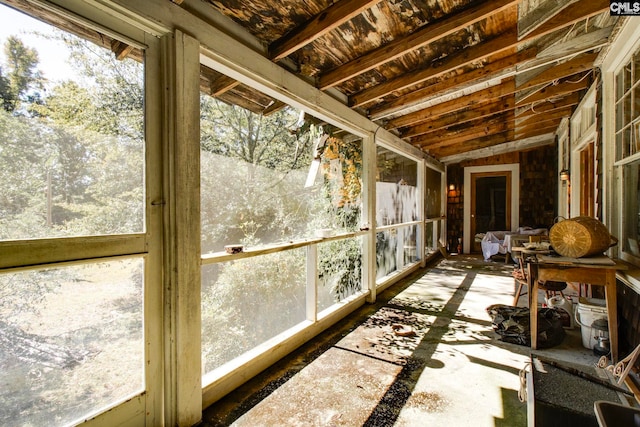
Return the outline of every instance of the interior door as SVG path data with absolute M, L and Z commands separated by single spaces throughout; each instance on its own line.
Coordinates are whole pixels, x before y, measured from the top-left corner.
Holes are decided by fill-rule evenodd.
M 497 172 L 471 173 L 471 192 L 470 196 L 471 204 L 471 252 L 477 253 L 481 251 L 481 247 L 480 243 L 474 236 L 479 233 L 484 233 L 488 231 L 507 231 L 511 230 L 511 171 L 500 171 Z

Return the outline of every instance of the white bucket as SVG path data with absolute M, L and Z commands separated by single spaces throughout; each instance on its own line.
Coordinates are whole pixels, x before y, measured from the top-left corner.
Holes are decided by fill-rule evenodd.
M 604 299 L 588 298 L 580 297 L 575 314 L 575 322 L 581 326 L 582 343 L 585 348 L 592 349 L 598 341 L 595 338 L 598 332 L 591 327 L 591 326 L 596 319 L 607 319 L 607 314 L 606 303 Z M 606 336 L 608 337 L 608 332 Z
M 567 299 L 560 295 L 557 295 L 550 298 L 546 301 L 548 306 L 551 308 L 559 308 L 564 310 L 567 312 L 569 319 L 569 324 L 563 326 L 566 328 L 573 328 L 574 324 L 574 317 L 573 306 L 570 300 Z

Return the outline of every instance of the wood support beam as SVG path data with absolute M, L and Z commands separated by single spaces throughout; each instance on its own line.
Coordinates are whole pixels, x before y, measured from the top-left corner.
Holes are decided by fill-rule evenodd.
M 584 78 L 576 81 L 564 81 L 557 84 L 545 87 L 537 91 L 526 98 L 522 98 L 516 101 L 517 107 L 544 101 L 551 98 L 560 97 L 582 90 L 587 89 L 590 83 L 588 79 Z
M 217 97 L 234 88 L 240 84 L 240 82 L 236 80 L 225 75 L 222 75 L 215 80 L 211 82 L 209 87 L 210 95 Z
M 482 105 L 502 98 L 516 92 L 514 79 L 509 79 L 508 81 L 498 86 L 493 86 L 488 88 L 463 97 L 453 99 L 449 101 L 441 103 L 429 108 L 405 115 L 389 121 L 386 125 L 387 129 L 399 128 L 431 120 L 444 115 L 453 113 L 474 106 Z
M 512 140 L 507 142 L 495 144 L 491 146 L 445 156 L 441 158 L 444 164 L 450 164 L 482 158 L 491 157 L 496 155 L 531 149 L 551 144 L 555 142 L 554 133 L 549 133 L 530 138 L 517 140 Z
M 410 72 L 389 81 L 364 90 L 351 96 L 349 102 L 351 106 L 361 106 L 390 94 L 395 91 L 405 89 L 433 78 L 439 77 L 447 73 L 456 69 L 487 58 L 492 55 L 494 55 L 516 47 L 518 44 L 515 31 L 508 31 L 508 32 L 492 39 L 462 50 L 449 56 L 443 61 L 436 66 Z
M 551 0 L 547 0 L 537 4 L 537 7 L 520 19 L 518 25 L 519 38 L 523 38 L 542 25 L 548 20 L 559 13 L 577 0 L 567 0 L 563 1 Z
M 514 120 L 513 112 L 500 114 L 488 119 L 479 120 L 459 130 L 447 130 L 419 137 L 412 140 L 413 145 L 419 146 L 423 149 L 431 150 L 456 145 L 480 138 L 482 138 L 497 134 L 503 133 L 512 129 Z
M 568 61 L 552 67 L 548 68 L 525 82 L 518 85 L 518 90 L 523 90 L 552 82 L 579 73 L 592 70 L 594 62 L 598 55 L 597 53 L 590 53 L 580 55 Z
M 471 84 L 486 83 L 495 79 L 501 78 L 515 72 L 516 66 L 520 63 L 534 58 L 538 49 L 532 47 L 504 58 L 489 63 L 482 67 L 464 73 L 441 79 L 435 83 L 420 89 L 412 91 L 391 101 L 379 104 L 369 110 L 369 116 L 373 121 L 410 109 L 414 109 L 431 100 L 437 101 L 437 98 L 446 96 L 450 93 L 463 90 Z
M 350 106 L 361 106 L 386 96 L 395 91 L 406 89 L 432 78 L 438 77 L 472 62 L 483 60 L 492 55 L 504 51 L 566 27 L 608 9 L 608 4 L 602 0 L 582 0 L 567 7 L 560 16 L 555 16 L 539 27 L 533 32 L 523 39 L 518 40 L 514 31 L 465 49 L 448 57 L 437 66 L 421 70 L 417 70 L 362 91 L 350 96 Z
M 111 50 L 115 55 L 115 58 L 120 61 L 125 59 L 131 52 L 135 48 L 132 46 L 127 44 L 120 41 L 116 39 L 112 39 L 110 44 Z
M 462 142 L 456 145 L 439 148 L 426 151 L 438 158 L 442 158 L 466 152 L 494 146 L 512 141 L 514 139 L 514 135 L 513 131 L 509 130 L 502 133 L 487 136 L 468 141 Z
M 395 40 L 351 61 L 344 64 L 320 76 L 318 86 L 322 91 L 400 57 L 414 50 L 434 42 L 517 4 L 521 0 L 485 0 L 483 3 L 461 11 L 439 21 L 429 24 L 422 29 L 404 38 Z
M 541 112 L 527 117 L 523 120 L 516 121 L 516 127 L 518 131 L 526 130 L 527 126 L 538 126 L 548 121 L 558 121 L 565 117 L 570 117 L 573 111 L 573 106 L 567 106 L 560 108 L 556 109 L 546 112 Z
M 558 123 L 554 125 L 540 126 L 534 129 L 527 130 L 523 132 L 517 132 L 513 137 L 517 139 L 522 139 L 529 138 L 548 133 L 556 131 L 559 124 L 559 120 Z
M 382 0 L 350 0 L 346 1 L 338 1 L 303 25 L 294 29 L 281 38 L 272 43 L 269 47 L 269 55 L 272 61 L 276 61 L 281 59 L 296 51 L 339 26 L 355 17 L 376 4 Z
M 508 95 L 504 97 L 483 106 L 478 106 L 474 108 L 470 108 L 450 114 L 444 115 L 435 119 L 406 128 L 401 131 L 400 136 L 404 138 L 410 138 L 426 134 L 456 125 L 461 125 L 479 119 L 492 116 L 515 108 L 515 100 L 513 96 Z
M 516 110 L 516 119 L 519 120 L 523 119 L 543 113 L 553 111 L 553 110 L 577 105 L 581 99 L 580 94 L 576 92 L 565 96 L 545 100 L 540 103 L 532 103 Z
M 560 29 L 607 11 L 609 10 L 610 5 L 608 0 L 581 0 L 571 4 L 562 10 L 562 12 L 555 15 L 547 20 L 535 30 L 522 39 L 529 40 L 549 34 Z

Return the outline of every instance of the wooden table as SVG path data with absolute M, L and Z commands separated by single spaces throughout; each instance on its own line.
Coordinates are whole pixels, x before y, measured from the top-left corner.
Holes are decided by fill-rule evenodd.
M 605 287 L 605 296 L 608 318 L 609 336 L 612 362 L 616 363 L 618 359 L 618 349 L 616 277 L 616 270 L 625 269 L 624 265 L 618 263 L 605 256 L 600 257 L 580 258 L 555 257 L 544 255 L 536 255 L 535 259 L 527 264 L 528 272 L 528 285 L 530 300 L 530 313 L 531 343 L 532 350 L 537 348 L 538 327 L 537 323 L 538 303 L 538 281 L 555 281 L 588 283 L 592 285 L 600 285 Z

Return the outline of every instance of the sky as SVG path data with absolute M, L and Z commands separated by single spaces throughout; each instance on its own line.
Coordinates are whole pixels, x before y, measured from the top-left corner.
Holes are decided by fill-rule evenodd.
M 67 50 L 61 42 L 56 42 L 44 39 L 31 33 L 33 30 L 43 33 L 51 32 L 53 27 L 8 7 L 0 3 L 0 62 L 4 64 L 4 45 L 7 38 L 12 35 L 17 36 L 28 47 L 35 48 L 38 52 L 40 62 L 39 69 L 47 79 L 53 82 L 69 79 L 74 73 L 72 67 L 67 64 Z

